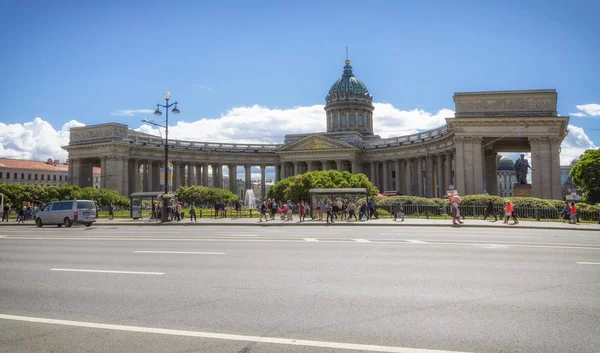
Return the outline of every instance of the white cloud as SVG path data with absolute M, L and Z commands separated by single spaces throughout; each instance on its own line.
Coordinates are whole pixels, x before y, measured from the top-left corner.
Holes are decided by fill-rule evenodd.
M 568 129 L 568 134 L 565 138 L 561 145 L 561 156 L 560 154 L 561 165 L 567 165 L 574 159 L 579 157 L 586 150 L 596 148 L 598 147 L 592 142 L 586 134 L 583 128 L 569 124 Z
M 213 90 L 213 88 L 209 86 L 199 84 L 195 86 L 197 87 L 207 91 L 208 92 L 212 92 Z
M 571 113 L 569 114 L 573 116 L 580 117 L 589 116 L 596 117 L 600 116 L 600 104 L 586 104 L 584 105 L 576 105 L 576 107 L 580 112 L 575 113 Z
M 0 123 L 0 156 L 7 158 L 25 159 L 45 161 L 50 157 L 64 161 L 67 157 L 67 152 L 60 147 L 69 144 L 69 131 L 71 127 L 84 126 L 82 123 L 72 120 L 63 125 L 61 129 L 57 131 L 47 122 L 37 116 L 33 121 L 22 124 L 6 124 Z
M 134 110 L 121 110 L 116 112 L 110 113 L 110 115 L 117 116 L 133 116 L 136 114 L 150 114 L 154 112 L 154 110 L 144 109 L 138 109 Z
M 170 136 L 176 139 L 206 141 L 219 141 L 255 143 L 282 143 L 286 134 L 310 133 L 327 130 L 323 105 L 317 105 L 287 109 L 272 109 L 257 105 L 249 107 L 242 107 L 234 108 L 216 119 L 203 119 L 191 122 L 180 121 L 169 128 Z M 454 116 L 454 112 L 445 108 L 434 114 L 418 109 L 407 111 L 398 109 L 387 103 L 374 103 L 374 125 L 375 133 L 383 137 L 400 136 L 415 133 L 419 130 L 431 129 L 445 124 L 444 118 Z M 140 127 L 137 131 L 159 135 L 158 128 L 145 124 Z

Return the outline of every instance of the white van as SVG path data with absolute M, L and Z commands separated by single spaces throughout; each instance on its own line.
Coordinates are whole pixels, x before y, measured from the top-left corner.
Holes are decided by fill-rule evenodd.
M 36 218 L 35 222 L 38 227 L 49 224 L 54 224 L 60 226 L 70 227 L 75 223 L 83 224 L 87 227 L 91 226 L 92 223 L 96 221 L 97 215 L 97 209 L 94 201 L 86 200 L 67 200 L 63 201 L 52 201 L 45 205 L 41 210 L 36 213 Z

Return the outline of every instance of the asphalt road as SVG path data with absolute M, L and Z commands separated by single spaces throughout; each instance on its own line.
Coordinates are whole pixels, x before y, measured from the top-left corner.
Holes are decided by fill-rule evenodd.
M 470 228 L 384 227 L 149 227 L 103 227 L 46 228 L 0 227 L 0 352 L 233 352 L 237 353 L 290 352 L 401 352 L 405 353 L 480 352 L 600 352 L 600 232 L 535 230 Z

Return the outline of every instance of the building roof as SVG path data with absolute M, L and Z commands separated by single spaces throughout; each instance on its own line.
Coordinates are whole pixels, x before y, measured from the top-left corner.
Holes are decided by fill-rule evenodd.
M 359 80 L 354 76 L 349 60 L 346 60 L 346 64 L 344 67 L 344 71 L 342 77 L 335 82 L 331 87 L 329 94 L 344 92 L 358 93 L 367 94 L 369 93 L 366 86 Z
M 498 162 L 497 166 L 497 170 L 506 170 L 515 171 L 515 169 L 514 162 L 511 160 L 507 158 L 501 158 Z
M 46 162 L 17 159 L 8 159 L 0 158 L 0 168 L 20 169 L 33 170 L 43 171 L 68 172 L 68 164 L 50 164 Z M 97 167 L 93 167 L 93 174 L 100 174 L 101 169 Z

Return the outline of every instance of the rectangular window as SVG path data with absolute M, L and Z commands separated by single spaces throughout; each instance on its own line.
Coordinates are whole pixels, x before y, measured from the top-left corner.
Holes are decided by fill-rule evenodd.
M 3 177 L 3 172 L 0 172 L 0 179 L 4 178 Z
M 62 181 L 62 175 L 59 176 L 59 181 Z
M 31 174 L 28 174 L 28 180 L 31 180 L 32 176 Z
M 41 175 L 41 179 L 43 182 L 44 178 L 44 176 L 42 173 Z
M 9 179 L 10 179 L 10 173 L 7 172 L 6 174 L 6 178 Z
M 34 176 L 34 180 L 38 180 L 38 174 L 35 174 Z
M 25 173 L 21 173 L 21 179 L 24 180 L 25 178 Z
M 53 175 L 53 180 L 56 181 L 56 175 Z
M 95 181 L 98 182 L 99 180 L 98 179 L 100 178 L 96 177 Z
M 68 181 L 68 176 L 65 175 L 64 180 L 67 181 Z
M 341 116 L 341 125 L 342 127 L 346 126 L 347 119 L 345 114 Z
M 17 173 L 14 173 L 13 177 L 14 179 L 18 179 Z
M 50 181 L 51 180 L 50 175 L 47 175 L 47 180 Z

